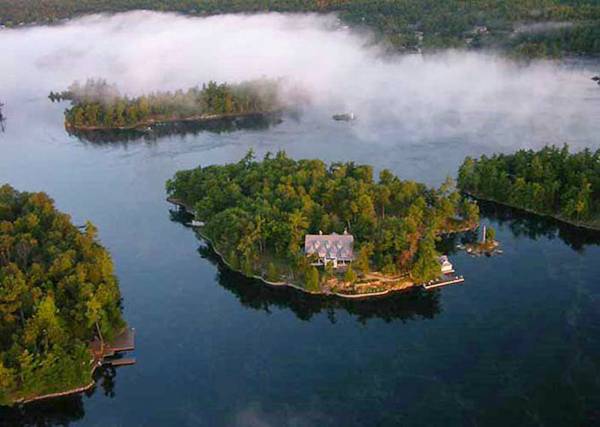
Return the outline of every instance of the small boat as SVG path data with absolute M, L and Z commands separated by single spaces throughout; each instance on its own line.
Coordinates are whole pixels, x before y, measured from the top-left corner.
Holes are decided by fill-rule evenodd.
M 192 220 L 189 224 L 190 226 L 195 227 L 202 227 L 206 224 L 204 222 L 195 220 Z
M 339 114 L 336 114 L 332 116 L 333 120 L 340 121 L 351 121 L 356 119 L 356 116 L 353 114 L 355 113 L 343 113 Z

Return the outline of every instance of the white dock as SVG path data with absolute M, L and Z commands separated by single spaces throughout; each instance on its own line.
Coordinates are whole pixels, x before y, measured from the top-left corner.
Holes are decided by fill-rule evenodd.
M 436 280 L 421 284 L 425 290 L 429 290 L 437 288 L 454 284 L 462 283 L 465 281 L 463 276 L 454 276 L 450 277 L 446 277 Z

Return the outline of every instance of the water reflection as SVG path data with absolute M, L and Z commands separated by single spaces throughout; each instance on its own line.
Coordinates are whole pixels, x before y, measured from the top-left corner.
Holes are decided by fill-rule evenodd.
M 516 209 L 490 202 L 479 200 L 481 216 L 498 223 L 501 225 L 506 225 L 515 237 L 525 236 L 533 240 L 537 240 L 541 238 L 553 239 L 558 238 L 574 250 L 578 252 L 582 251 L 586 245 L 600 245 L 600 232 L 573 226 L 548 217 L 539 216 Z
M 484 200 L 478 200 L 480 208 L 481 218 L 506 227 L 514 237 L 526 237 L 532 240 L 543 238 L 551 240 L 558 238 L 575 251 L 582 252 L 587 245 L 600 245 L 600 231 L 586 229 L 567 224 L 552 218 L 537 215 L 524 211 Z M 457 245 L 475 242 L 480 237 L 479 230 L 445 236 L 437 245 L 438 251 L 449 254 L 458 253 Z
M 250 279 L 228 268 L 209 246 L 201 246 L 198 251 L 202 257 L 209 260 L 218 267 L 217 280 L 220 285 L 235 295 L 242 305 L 258 310 L 269 312 L 274 308 L 286 308 L 293 312 L 299 319 L 307 321 L 317 314 L 326 313 L 331 323 L 336 323 L 336 313 L 342 310 L 356 317 L 359 322 L 364 324 L 371 319 L 381 319 L 387 322 L 398 320 L 432 319 L 440 312 L 439 297 L 438 292 L 425 292 L 420 290 L 395 294 L 380 298 L 374 298 L 366 300 L 349 300 L 333 297 L 308 295 L 290 288 L 276 288 L 266 285 L 258 280 Z
M 268 312 L 274 307 L 290 309 L 301 320 L 310 320 L 314 315 L 325 312 L 332 323 L 336 321 L 336 310 L 343 310 L 355 316 L 361 324 L 372 318 L 378 318 L 388 322 L 395 320 L 408 320 L 422 318 L 432 319 L 440 312 L 439 292 L 424 292 L 419 290 L 368 300 L 346 300 L 324 296 L 320 297 L 305 294 L 289 288 L 274 288 L 230 270 L 209 246 L 203 245 L 198 250 L 201 256 L 215 264 L 218 268 L 217 278 L 220 285 L 234 294 L 239 301 L 245 306 Z M 587 245 L 600 245 L 600 233 L 575 227 L 550 218 L 539 216 L 490 202 L 480 201 L 481 218 L 506 226 L 515 237 L 524 236 L 533 240 L 544 238 L 552 239 L 559 238 L 575 251 L 580 252 Z M 447 236 L 438 243 L 438 249 L 443 253 L 453 254 L 457 252 L 456 245 L 475 241 L 479 237 L 477 231 L 463 233 Z M 192 218 L 188 214 L 178 211 L 171 211 L 171 220 L 187 224 Z
M 248 278 L 228 268 L 217 254 L 208 245 L 204 244 L 198 248 L 199 255 L 218 266 L 217 279 L 220 285 L 235 295 L 242 305 L 258 310 L 270 312 L 272 308 L 286 308 L 292 311 L 299 319 L 307 321 L 317 314 L 326 313 L 328 318 L 332 323 L 336 323 L 336 311 L 342 310 L 356 317 L 359 322 L 364 324 L 370 319 L 378 318 L 388 322 L 395 320 L 432 319 L 440 312 L 439 297 L 438 292 L 425 292 L 420 290 L 389 295 L 381 298 L 373 298 L 366 300 L 350 300 L 333 297 L 309 295 L 290 288 L 276 288 L 266 285 L 258 280 Z M 192 219 L 191 215 L 179 210 L 170 210 L 170 217 L 172 221 L 186 224 Z
M 115 388 L 116 369 L 112 367 L 108 367 L 97 370 L 94 375 L 96 383 L 91 389 L 83 393 L 64 397 L 35 402 L 25 405 L 10 408 L 0 407 L 0 426 L 33 426 L 40 427 L 58 425 L 66 426 L 76 421 L 83 419 L 85 415 L 84 404 L 84 396 L 89 397 L 95 394 L 98 389 L 102 390 L 103 395 L 109 398 L 116 397 Z
M 160 138 L 168 136 L 176 136 L 197 135 L 203 132 L 209 132 L 218 134 L 235 132 L 241 130 L 265 130 L 282 123 L 282 118 L 280 114 L 256 114 L 233 118 L 226 118 L 204 122 L 183 121 L 153 125 L 144 129 L 110 130 L 101 130 L 87 131 L 65 129 L 69 135 L 94 144 L 123 143 L 138 141 L 155 141 Z

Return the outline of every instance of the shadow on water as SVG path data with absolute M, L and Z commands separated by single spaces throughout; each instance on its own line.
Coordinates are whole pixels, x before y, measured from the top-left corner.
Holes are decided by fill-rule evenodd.
M 541 216 L 519 210 L 491 202 L 478 200 L 482 217 L 489 219 L 502 225 L 506 225 L 511 232 L 516 237 L 526 237 L 533 240 L 537 240 L 540 238 L 555 239 L 557 238 L 561 240 L 574 250 L 578 252 L 583 250 L 586 245 L 600 245 L 600 232 L 581 228 L 570 225 L 549 217 Z
M 235 132 L 241 130 L 266 130 L 282 122 L 282 114 L 255 114 L 241 117 L 217 119 L 203 122 L 193 121 L 182 121 L 156 124 L 143 129 L 113 130 L 100 130 L 86 131 L 65 129 L 68 134 L 81 140 L 95 144 L 127 143 L 131 142 L 154 141 L 161 137 L 174 136 L 198 135 L 203 132 L 209 132 L 218 134 Z
M 300 320 L 309 320 L 315 315 L 325 312 L 331 323 L 336 323 L 336 312 L 342 310 L 356 317 L 359 322 L 364 324 L 371 319 L 381 319 L 387 322 L 398 320 L 404 321 L 418 319 L 433 319 L 440 311 L 438 292 L 413 291 L 395 294 L 384 297 L 364 300 L 348 300 L 335 297 L 309 295 L 291 288 L 275 288 L 267 285 L 258 280 L 248 278 L 230 269 L 223 263 L 218 255 L 208 246 L 201 246 L 198 251 L 202 257 L 217 265 L 218 269 L 217 279 L 220 285 L 235 295 L 242 305 L 261 311 L 270 312 L 274 308 L 280 309 L 285 308 L 291 310 Z
M 562 222 L 550 217 L 542 216 L 488 201 L 478 200 L 481 217 L 482 218 L 506 227 L 514 237 L 524 237 L 534 240 L 544 238 L 552 240 L 558 238 L 576 252 L 581 252 L 589 245 L 600 245 L 600 231 L 581 228 Z M 438 244 L 438 250 L 444 253 L 453 254 L 457 252 L 456 245 L 475 242 L 480 236 L 478 230 L 444 237 Z
M 295 314 L 300 320 L 310 320 L 315 314 L 326 313 L 328 318 L 332 323 L 336 323 L 336 311 L 342 310 L 356 317 L 359 322 L 365 323 L 370 319 L 381 319 L 387 322 L 398 320 L 404 321 L 418 319 L 431 319 L 440 313 L 439 296 L 438 292 L 426 292 L 419 290 L 394 294 L 379 298 L 373 298 L 365 300 L 349 300 L 336 297 L 310 295 L 288 287 L 277 288 L 267 285 L 261 281 L 249 278 L 227 267 L 209 245 L 204 244 L 197 249 L 201 257 L 206 259 L 217 266 L 218 270 L 217 279 L 219 284 L 236 296 L 242 305 L 269 313 L 274 308 L 287 308 Z M 190 214 L 177 210 L 170 210 L 170 217 L 172 221 L 187 224 L 192 218 Z
M 96 371 L 94 377 L 96 384 L 89 390 L 84 393 L 36 402 L 14 407 L 0 407 L 0 426 L 34 426 L 38 427 L 58 425 L 68 425 L 73 422 L 83 419 L 85 415 L 84 404 L 84 396 L 89 397 L 100 391 L 105 397 L 112 398 L 116 397 L 115 388 L 116 369 L 112 367 L 106 367 Z

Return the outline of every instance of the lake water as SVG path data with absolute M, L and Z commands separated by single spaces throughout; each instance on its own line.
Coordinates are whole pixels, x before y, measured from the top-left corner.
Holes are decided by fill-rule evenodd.
M 123 142 L 92 143 L 67 134 L 62 125 L 64 104 L 51 104 L 45 95 L 74 79 L 101 59 L 65 48 L 60 70 L 47 61 L 47 45 L 33 46 L 34 53 L 20 51 L 38 40 L 61 44 L 61 27 L 0 32 L 0 46 L 8 74 L 0 86 L 0 98 L 5 104 L 5 131 L 0 134 L 0 180 L 24 191 L 46 191 L 77 225 L 89 219 L 98 226 L 101 242 L 112 252 L 124 301 L 124 317 L 137 332 L 136 365 L 104 373 L 95 390 L 88 394 L 1 412 L 0 425 L 65 424 L 88 426 L 171 425 L 175 426 L 482 425 L 600 425 L 600 236 L 487 205 L 482 222 L 494 226 L 505 254 L 490 258 L 473 258 L 459 252 L 450 257 L 467 282 L 427 294 L 413 293 L 367 302 L 348 302 L 310 297 L 287 290 L 272 290 L 224 269 L 188 228 L 171 219 L 163 184 L 179 169 L 238 160 L 252 147 L 258 155 L 282 149 L 295 158 L 316 157 L 329 161 L 348 160 L 373 164 L 377 170 L 387 167 L 402 177 L 436 185 L 455 172 L 464 156 L 565 141 L 576 147 L 598 149 L 600 90 L 585 78 L 598 64 L 590 63 L 544 67 L 543 75 L 559 79 L 533 91 L 534 64 L 516 78 L 495 69 L 503 83 L 483 103 L 461 104 L 439 94 L 429 99 L 436 120 L 422 114 L 429 109 L 418 100 L 418 91 L 407 95 L 407 115 L 412 102 L 421 111 L 410 116 L 410 124 L 388 114 L 370 115 L 356 107 L 358 121 L 350 123 L 333 122 L 329 116 L 340 99 L 318 100 L 297 117 L 287 117 L 277 126 L 230 132 L 201 132 Z M 545 101 L 539 108 L 517 118 L 505 108 L 511 96 L 523 92 L 521 100 L 540 95 Z M 456 63 L 486 64 L 486 59 L 467 56 Z M 118 80 L 119 67 L 104 73 Z M 103 26 L 108 18 L 95 18 L 94 25 Z M 157 15 L 168 22 L 185 18 Z M 323 38 L 339 36 L 322 29 Z M 414 123 L 429 127 L 427 131 L 415 129 Z M 513 108 L 525 110 L 518 101 Z M 450 75 L 448 82 L 461 82 Z

